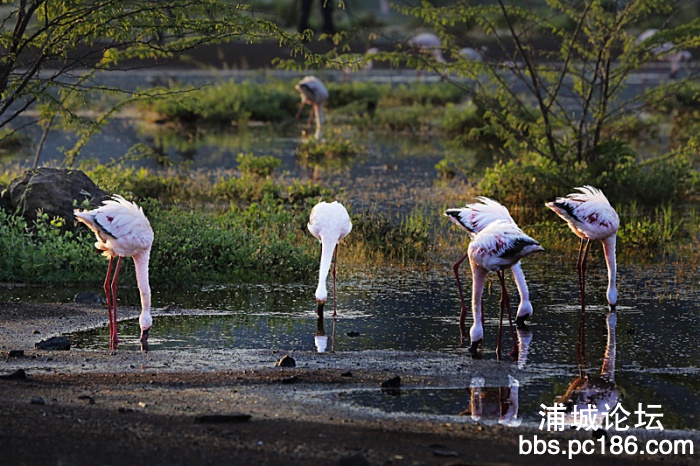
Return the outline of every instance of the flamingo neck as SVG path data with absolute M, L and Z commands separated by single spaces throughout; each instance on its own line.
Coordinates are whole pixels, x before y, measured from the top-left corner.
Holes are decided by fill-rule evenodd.
M 140 294 L 142 310 L 139 321 L 143 331 L 151 327 L 152 323 L 151 312 L 151 291 L 149 283 L 149 270 L 150 250 L 146 251 L 146 252 L 133 256 L 136 278 Z
M 472 298 L 473 324 L 470 330 L 470 338 L 473 343 L 483 338 L 482 313 L 482 298 L 485 281 L 488 271 L 479 266 L 472 261 L 470 261 L 472 272 Z
M 615 306 L 617 302 L 616 275 L 616 235 L 613 235 L 601 241 L 602 243 L 606 261 L 608 272 L 608 277 L 607 300 L 611 307 Z
M 321 242 L 322 246 L 321 259 L 319 270 L 319 279 L 317 289 L 315 295 L 318 302 L 325 302 L 327 298 L 326 280 L 329 272 L 333 257 L 334 249 L 338 241 L 326 239 L 322 237 Z
M 518 317 L 531 315 L 533 311 L 529 296 L 529 292 L 520 261 L 511 267 L 511 269 L 513 274 L 520 297 L 520 302 L 517 314 Z
M 323 104 L 314 104 L 314 111 L 316 127 L 315 136 L 316 139 L 320 139 L 321 135 L 322 124 L 324 120 L 323 109 Z

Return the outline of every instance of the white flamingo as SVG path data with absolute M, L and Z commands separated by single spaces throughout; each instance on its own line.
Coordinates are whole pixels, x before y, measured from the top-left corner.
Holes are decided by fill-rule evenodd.
M 586 263 L 591 240 L 598 240 L 602 243 L 608 271 L 607 299 L 611 311 L 615 311 L 617 300 L 616 277 L 616 257 L 615 253 L 617 232 L 619 228 L 619 219 L 618 215 L 601 190 L 588 185 L 576 188 L 579 192 L 570 194 L 564 198 L 558 198 L 554 201 L 545 204 L 567 222 L 570 228 L 581 240 L 577 264 L 581 294 L 582 311 L 585 310 L 585 285 Z
M 415 48 L 420 52 L 430 56 L 436 61 L 440 63 L 446 63 L 441 51 L 442 42 L 438 36 L 432 33 L 421 33 L 408 39 L 408 45 Z
M 444 214 L 454 223 L 466 231 L 472 239 L 489 224 L 498 220 L 508 221 L 515 224 L 507 208 L 495 200 L 482 196 L 476 198 L 479 202 L 468 204 L 462 208 L 447 209 Z M 529 292 L 522 268 L 519 262 L 511 267 L 520 296 L 520 302 L 516 318 L 516 324 L 521 328 L 527 319 L 531 317 L 533 310 L 529 297 Z M 466 253 L 453 267 L 457 282 L 463 312 L 466 312 L 461 283 L 459 277 L 459 267 L 468 256 Z
M 499 336 L 496 351 L 500 359 L 502 321 L 504 309 L 508 309 L 510 319 L 509 299 L 504 281 L 504 270 L 512 267 L 523 258 L 544 249 L 539 243 L 527 235 L 512 221 L 498 220 L 489 224 L 476 235 L 469 244 L 468 253 L 473 277 L 472 308 L 474 321 L 469 333 L 471 342 L 469 349 L 470 353 L 477 354 L 477 349 L 483 338 L 483 324 L 482 301 L 483 290 L 487 274 L 491 271 L 497 272 L 501 286 L 502 295 L 500 315 Z M 465 311 L 463 307 L 460 319 L 460 330 L 463 340 L 465 335 Z M 516 340 L 511 320 L 511 333 L 513 340 L 512 356 L 517 353 Z
M 108 270 L 104 284 L 110 322 L 110 349 L 114 350 L 119 342 L 117 335 L 117 283 L 122 257 L 131 256 L 134 262 L 137 282 L 140 293 L 142 309 L 139 319 L 142 348 L 147 351 L 148 333 L 152 325 L 151 306 L 151 292 L 149 284 L 148 269 L 150 255 L 154 234 L 149 222 L 140 207 L 118 195 L 113 195 L 112 199 L 104 201 L 102 206 L 89 211 L 75 209 L 74 214 L 78 221 L 84 223 L 96 234 L 97 240 L 95 247 L 103 252 L 109 260 Z M 113 261 L 116 256 L 117 261 L 113 277 L 110 282 Z
M 308 125 L 310 129 L 312 118 L 315 116 L 316 129 L 314 135 L 315 139 L 319 140 L 321 136 L 322 125 L 324 121 L 323 108 L 324 103 L 328 100 L 329 94 L 321 80 L 314 76 L 306 76 L 297 83 L 295 90 L 300 93 L 301 99 L 301 103 L 295 118 L 299 119 L 304 106 L 307 104 L 311 106 L 312 110 L 309 115 Z
M 336 309 L 336 288 L 335 284 L 336 278 L 337 249 L 339 241 L 349 234 L 352 228 L 352 224 L 347 211 L 343 205 L 336 201 L 331 203 L 323 202 L 318 203 L 311 211 L 310 220 L 307 226 L 312 235 L 320 241 L 322 246 L 318 285 L 315 294 L 317 305 L 317 315 L 322 316 L 324 307 L 327 297 L 326 281 L 330 268 L 331 262 L 333 262 L 332 276 L 333 282 L 334 318 L 337 314 Z

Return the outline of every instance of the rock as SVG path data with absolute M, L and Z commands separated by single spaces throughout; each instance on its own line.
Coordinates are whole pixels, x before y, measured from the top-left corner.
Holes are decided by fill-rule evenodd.
M 19 358 L 24 357 L 24 351 L 22 350 L 11 350 L 9 351 L 8 352 L 8 358 Z
M 23 369 L 19 369 L 14 372 L 9 374 L 0 375 L 0 379 L 5 380 L 26 380 L 27 378 L 26 373 Z
M 95 402 L 93 398 L 91 396 L 87 395 L 82 395 L 78 396 L 79 401 L 80 400 L 85 400 L 89 403 L 87 404 L 95 404 Z
M 293 376 L 289 377 L 281 379 L 281 383 L 284 384 L 290 384 L 295 383 L 298 379 L 298 377 L 296 376 Z
M 7 191 L 9 194 L 10 212 L 19 211 L 30 224 L 36 220 L 37 210 L 41 210 L 51 218 L 57 216 L 66 220 L 65 228 L 71 230 L 75 228 L 75 221 L 73 213 L 74 208 L 73 201 L 77 201 L 79 207 L 86 199 L 92 206 L 96 207 L 107 197 L 107 193 L 95 185 L 95 183 L 81 171 L 75 170 L 47 168 L 26 170 L 22 176 L 12 181 Z
M 278 360 L 275 364 L 275 366 L 280 367 L 295 367 L 296 363 L 294 359 L 288 355 L 285 355 L 285 356 Z
M 58 350 L 70 350 L 70 341 L 68 337 L 52 337 L 46 340 L 43 340 L 35 344 L 36 349 L 51 351 Z
M 233 423 L 246 422 L 250 420 L 252 416 L 248 414 L 238 413 L 231 414 L 224 414 L 202 415 L 195 417 L 195 422 L 200 423 Z
M 395 389 L 400 388 L 401 384 L 401 377 L 397 376 L 393 378 L 380 383 L 380 387 L 384 389 Z
M 341 377 L 352 377 L 352 372 L 350 371 L 346 371 L 348 372 L 340 373 Z
M 433 452 L 434 455 L 440 457 L 457 457 L 460 455 L 455 451 L 444 449 L 435 449 Z
M 361 335 L 359 332 L 353 331 L 349 331 L 351 332 L 346 332 L 346 334 L 347 336 L 352 338 L 357 337 Z
M 36 397 L 32 397 L 30 403 L 32 404 L 39 405 L 43 405 L 45 404 L 45 400 L 42 397 L 38 396 L 34 396 Z
M 98 305 L 106 303 L 106 299 L 102 296 L 90 291 L 85 292 L 81 292 L 77 293 L 74 297 L 74 302 L 78 304 L 87 304 Z

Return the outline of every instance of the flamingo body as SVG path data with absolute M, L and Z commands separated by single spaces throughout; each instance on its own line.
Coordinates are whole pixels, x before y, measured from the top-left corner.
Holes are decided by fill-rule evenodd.
M 142 308 L 139 321 L 142 332 L 141 340 L 144 344 L 148 337 L 148 330 L 152 327 L 151 305 L 151 294 L 148 275 L 148 267 L 154 234 L 149 222 L 142 209 L 135 204 L 118 195 L 113 195 L 111 199 L 104 201 L 102 206 L 89 211 L 75 209 L 74 214 L 79 222 L 83 223 L 95 233 L 97 240 L 94 246 L 99 250 L 110 260 L 105 287 L 110 318 L 110 335 L 111 345 L 114 349 L 118 341 L 116 326 L 116 287 L 120 264 L 123 257 L 132 257 L 134 261 L 138 287 L 140 292 Z M 113 258 L 117 258 L 117 264 L 113 281 L 110 286 L 109 281 Z
M 317 312 L 321 316 L 327 297 L 326 281 L 332 261 L 333 263 L 334 309 L 334 316 L 336 315 L 335 300 L 335 264 L 333 260 L 339 241 L 349 234 L 352 228 L 352 224 L 348 212 L 342 204 L 336 201 L 331 203 L 320 202 L 312 209 L 309 222 L 307 226 L 312 235 L 320 241 L 322 246 L 321 259 L 319 270 L 319 280 L 315 295 L 318 306 Z
M 482 196 L 476 198 L 479 202 L 471 203 L 462 208 L 447 209 L 444 214 L 455 224 L 467 232 L 471 239 L 475 238 L 478 233 L 492 223 L 501 220 L 515 224 L 507 208 L 495 200 Z M 521 265 L 517 263 L 511 267 L 520 296 L 520 302 L 515 322 L 520 326 L 533 314 L 533 308 L 529 298 L 529 292 Z M 460 297 L 463 295 L 460 289 Z
M 608 270 L 608 279 L 607 300 L 613 311 L 617 301 L 616 276 L 616 259 L 615 254 L 616 238 L 620 223 L 618 215 L 601 190 L 588 185 L 576 188 L 579 192 L 570 194 L 564 198 L 559 198 L 545 205 L 566 221 L 571 230 L 581 239 L 581 248 L 579 254 L 579 272 L 582 290 L 582 300 L 585 275 L 585 266 L 586 258 L 583 254 L 583 242 L 587 244 L 585 252 L 587 256 L 588 245 L 591 240 L 600 240 L 603 246 Z
M 436 61 L 440 63 L 445 63 L 445 61 L 441 51 L 442 42 L 438 36 L 432 33 L 420 33 L 408 40 L 408 45 L 415 48 L 420 52 L 430 56 Z
M 474 321 L 469 333 L 471 342 L 470 352 L 475 353 L 477 345 L 483 338 L 482 294 L 487 274 L 492 271 L 499 272 L 503 296 L 501 316 L 503 312 L 503 306 L 507 307 L 507 295 L 500 271 L 513 267 L 523 258 L 531 254 L 545 250 L 538 242 L 524 233 L 515 223 L 505 220 L 498 220 L 489 224 L 475 236 L 469 245 L 468 252 L 473 278 L 472 307 Z M 500 349 L 500 331 L 497 351 Z M 463 325 L 462 317 L 459 325 Z
M 309 116 L 309 125 L 311 124 L 311 120 L 315 115 L 316 129 L 314 135 L 317 140 L 321 138 L 322 124 L 324 123 L 323 106 L 328 99 L 329 93 L 321 80 L 314 76 L 306 76 L 299 81 L 295 87 L 295 90 L 300 93 L 301 101 L 296 117 L 298 119 L 304 106 L 308 104 L 312 107 L 312 111 Z

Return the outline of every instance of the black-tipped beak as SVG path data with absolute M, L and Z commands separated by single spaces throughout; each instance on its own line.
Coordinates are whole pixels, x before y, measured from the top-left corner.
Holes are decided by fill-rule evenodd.
M 530 313 L 526 315 L 520 316 L 516 318 L 515 322 L 518 329 L 527 330 L 528 328 L 526 325 L 526 320 L 530 317 Z
M 616 304 L 610 304 L 609 306 L 610 308 L 610 312 L 616 312 Z
M 468 349 L 469 353 L 473 356 L 476 356 L 478 353 L 478 348 L 482 341 L 481 339 L 471 343 Z
M 149 351 L 148 338 L 149 330 L 151 329 L 145 329 L 147 330 L 142 330 L 141 337 L 140 336 L 141 350 L 143 352 L 147 352 Z
M 317 301 L 317 314 L 319 317 L 323 317 L 323 314 L 325 302 L 323 302 Z

